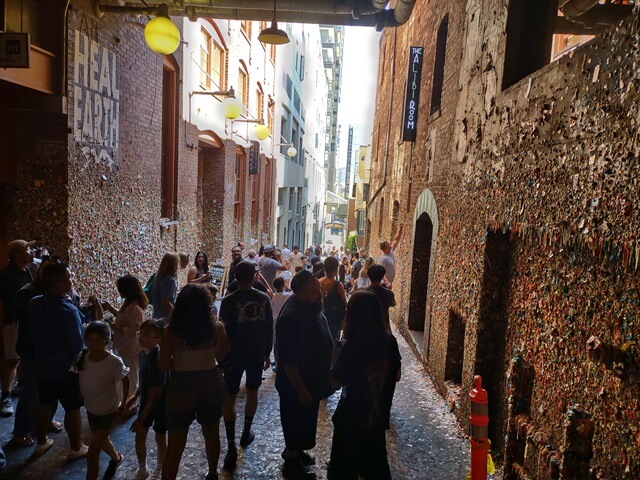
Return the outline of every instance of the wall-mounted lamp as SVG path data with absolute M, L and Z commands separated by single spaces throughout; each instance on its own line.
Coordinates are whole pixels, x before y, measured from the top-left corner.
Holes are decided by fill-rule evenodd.
M 280 143 L 272 145 L 275 146 L 286 146 L 290 147 L 287 150 L 287 155 L 291 158 L 295 157 L 298 153 L 297 150 L 292 143 Z
M 264 140 L 269 137 L 270 132 L 268 126 L 265 125 L 263 119 L 246 119 L 234 120 L 234 122 L 255 123 L 256 125 L 254 129 L 254 133 L 259 140 Z
M 146 25 L 144 31 L 145 40 L 150 49 L 156 53 L 168 55 L 173 53 L 177 49 L 180 44 L 180 34 L 179 30 L 169 17 L 167 4 L 163 4 L 158 7 L 157 16 L 149 21 Z
M 228 90 L 216 91 L 194 91 L 189 93 L 190 100 L 193 95 L 202 95 L 221 96 L 225 97 L 221 104 L 224 112 L 225 118 L 233 120 L 240 116 L 243 112 L 245 106 L 236 98 L 234 89 L 231 86 Z
M 286 32 L 278 28 L 276 18 L 276 0 L 274 0 L 274 16 L 270 27 L 263 29 L 258 36 L 258 40 L 264 43 L 277 45 L 286 44 L 290 42 L 290 40 Z

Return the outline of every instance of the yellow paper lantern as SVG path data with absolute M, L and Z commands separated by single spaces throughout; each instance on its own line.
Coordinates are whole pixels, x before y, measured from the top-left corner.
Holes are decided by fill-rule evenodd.
M 144 32 L 145 41 L 151 50 L 159 54 L 163 54 L 168 55 L 173 53 L 177 49 L 180 44 L 180 32 L 176 25 L 167 17 L 157 16 L 149 21 L 145 27 Z
M 233 120 L 240 116 L 242 113 L 244 108 L 243 104 L 239 100 L 234 97 L 227 97 L 222 101 L 222 105 L 224 112 L 225 118 Z
M 257 124 L 255 128 L 255 133 L 256 137 L 260 140 L 264 140 L 269 137 L 270 132 L 268 126 L 261 124 Z

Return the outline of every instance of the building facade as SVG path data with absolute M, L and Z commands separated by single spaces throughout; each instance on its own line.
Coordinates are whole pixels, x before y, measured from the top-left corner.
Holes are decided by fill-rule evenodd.
M 640 245 L 636 236 L 640 217 L 634 207 L 640 202 L 638 153 L 637 27 L 632 18 L 605 28 L 595 39 L 550 64 L 553 36 L 563 23 L 557 20 L 558 1 L 418 1 L 409 23 L 395 30 L 386 30 L 381 37 L 377 98 L 371 159 L 371 193 L 367 208 L 369 250 L 378 257 L 380 240 L 391 240 L 401 224 L 405 232 L 396 253 L 397 278 L 393 285 L 399 305 L 394 311 L 396 321 L 415 345 L 435 383 L 466 425 L 470 414 L 466 394 L 473 386 L 474 375 L 480 374 L 489 393 L 489 432 L 495 452 L 505 452 L 505 478 L 589 478 L 588 468 L 602 478 L 632 479 L 640 477 L 640 453 L 634 352 L 640 303 L 637 290 Z M 609 2 L 596 5 L 588 16 L 603 21 L 631 11 L 631 5 Z M 571 28 L 587 33 L 578 21 Z
M 339 150 L 339 140 L 338 107 L 340 99 L 342 74 L 342 61 L 344 46 L 344 35 L 345 31 L 343 26 L 327 25 L 320 25 L 320 31 L 322 47 L 322 53 L 329 94 L 327 98 L 327 124 L 325 159 L 326 181 L 326 190 L 337 193 L 336 163 Z
M 32 64 L 28 70 L 0 70 L 0 165 L 0 192 L 3 207 L 0 213 L 0 249 L 12 238 L 33 239 L 70 263 L 78 293 L 116 299 L 115 279 L 128 272 L 144 281 L 155 271 L 164 252 L 184 252 L 192 255 L 203 248 L 211 259 L 222 258 L 226 264 L 231 246 L 239 240 L 256 244 L 272 240 L 275 168 L 269 141 L 257 142 L 252 136 L 252 124 L 224 121 L 215 107 L 220 98 L 190 93 L 233 87 L 247 107 L 245 118 L 273 118 L 274 55 L 255 40 L 259 21 L 249 27 L 238 22 L 184 22 L 182 17 L 173 19 L 184 40 L 171 56 L 152 53 L 143 38 L 147 17 L 108 13 L 98 17 L 90 0 L 47 2 L 46 8 L 31 1 L 5 11 L 4 31 L 19 31 L 21 24 L 32 34 Z M 253 163 L 257 173 L 251 176 L 249 146 L 261 148 Z M 205 57 L 211 68 L 203 68 Z
M 324 135 L 326 120 L 327 83 L 319 63 L 319 37 L 317 25 L 285 24 L 285 28 L 291 40 L 289 44 L 279 47 L 276 74 L 275 137 L 281 145 L 279 149 L 276 183 L 277 193 L 277 209 L 275 217 L 276 238 L 278 245 L 286 244 L 290 247 L 297 245 L 301 248 L 313 242 L 319 228 L 318 219 L 323 208 L 324 190 L 320 170 L 325 142 Z M 293 157 L 288 154 L 290 144 L 297 150 Z

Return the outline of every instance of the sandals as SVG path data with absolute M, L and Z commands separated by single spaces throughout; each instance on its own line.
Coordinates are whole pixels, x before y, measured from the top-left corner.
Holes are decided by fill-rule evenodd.
M 13 436 L 10 441 L 9 443 L 14 446 L 20 448 L 33 446 L 35 442 L 34 441 L 30 435 L 26 435 L 22 436 Z
M 56 421 L 52 421 L 49 426 L 48 428 L 48 432 L 58 434 L 56 433 L 61 433 L 63 429 L 63 427 L 61 423 Z

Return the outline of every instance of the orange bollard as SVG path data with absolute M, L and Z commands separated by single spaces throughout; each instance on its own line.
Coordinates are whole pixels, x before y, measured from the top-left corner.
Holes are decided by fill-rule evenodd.
M 470 431 L 471 453 L 471 480 L 487 480 L 487 461 L 489 448 L 488 429 L 488 398 L 487 391 L 482 388 L 482 377 L 477 374 L 474 378 L 474 383 L 475 387 L 469 394 L 471 401 Z

